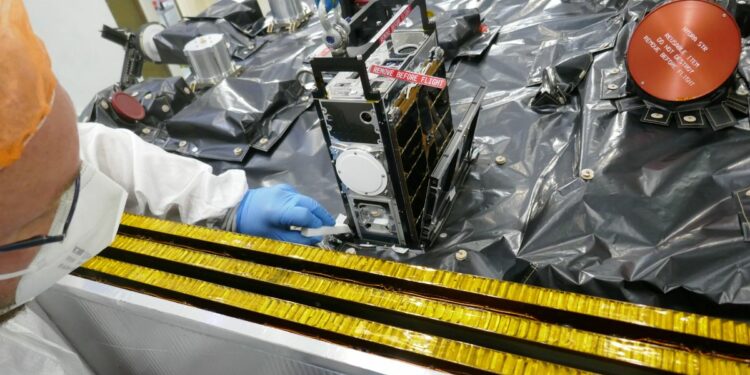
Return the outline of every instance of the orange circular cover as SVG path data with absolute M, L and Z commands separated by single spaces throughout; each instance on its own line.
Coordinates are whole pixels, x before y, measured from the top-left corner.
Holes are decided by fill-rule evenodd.
M 627 67 L 633 81 L 646 93 L 658 99 L 673 102 L 681 102 L 699 98 L 708 95 L 727 81 L 734 72 L 739 61 L 741 49 L 741 37 L 739 29 L 732 15 L 720 6 L 712 2 L 700 0 L 678 0 L 664 4 L 646 15 L 636 28 L 630 41 L 627 53 Z

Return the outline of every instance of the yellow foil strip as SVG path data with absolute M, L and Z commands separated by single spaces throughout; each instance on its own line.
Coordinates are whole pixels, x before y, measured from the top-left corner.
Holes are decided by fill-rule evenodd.
M 532 286 L 433 269 L 394 262 L 271 240 L 151 218 L 125 214 L 122 221 L 124 225 L 251 250 L 382 275 L 424 284 L 434 285 L 478 294 L 614 320 L 676 332 L 695 335 L 750 346 L 750 328 L 746 323 L 646 306 Z
M 496 351 L 464 343 L 381 324 L 291 302 L 255 294 L 194 279 L 104 258 L 97 257 L 84 264 L 83 268 L 170 290 L 273 317 L 282 317 L 289 321 L 406 351 L 439 359 L 485 371 L 532 375 L 543 373 L 577 374 L 583 372 L 558 365 Z
M 571 350 L 610 359 L 677 373 L 711 373 L 724 368 L 731 373 L 750 373 L 750 365 L 724 358 L 626 339 L 597 334 L 565 327 L 554 328 L 552 324 L 476 308 L 395 292 L 328 278 L 254 263 L 119 235 L 110 247 L 126 251 L 265 282 L 359 303 L 459 325 L 524 340 Z M 685 353 L 682 358 L 677 352 Z

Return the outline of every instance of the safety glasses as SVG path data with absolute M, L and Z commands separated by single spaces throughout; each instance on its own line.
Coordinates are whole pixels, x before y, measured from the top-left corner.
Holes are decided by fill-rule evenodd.
M 76 178 L 73 188 L 74 189 L 73 200 L 71 205 L 61 234 L 55 235 L 38 235 L 30 238 L 5 245 L 0 246 L 0 253 L 35 247 L 57 242 L 61 242 L 64 240 L 71 222 L 77 205 L 80 188 L 80 173 Z

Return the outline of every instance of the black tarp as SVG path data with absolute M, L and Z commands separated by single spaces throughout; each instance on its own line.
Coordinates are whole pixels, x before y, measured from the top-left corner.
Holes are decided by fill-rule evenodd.
M 636 21 L 657 2 L 614 0 L 591 1 L 585 0 L 441 0 L 428 2 L 435 14 L 468 7 L 480 8 L 484 23 L 498 35 L 487 52 L 471 58 L 459 57 L 451 63 L 450 98 L 458 104 L 470 99 L 479 85 L 488 86 L 476 132 L 476 143 L 481 151 L 465 184 L 458 189 L 458 200 L 434 249 L 400 255 L 388 250 L 367 253 L 409 263 L 647 304 L 747 319 L 750 305 L 750 246 L 743 238 L 733 192 L 750 187 L 750 134 L 747 119 L 741 119 L 735 127 L 716 132 L 710 129 L 680 129 L 640 123 L 638 114 L 617 111 L 615 100 L 622 96 L 604 92 L 602 83 L 608 72 L 624 69 L 624 51 Z M 246 169 L 251 186 L 286 182 L 319 200 L 332 212 L 344 212 L 315 111 L 307 108 L 270 152 L 254 152 L 237 161 L 206 160 L 218 171 L 233 168 Z M 290 80 L 306 58 L 320 45 L 321 29 L 313 20 L 297 33 L 269 36 L 266 44 L 243 62 L 247 69 L 243 76 L 265 85 Z M 561 106 L 539 112 L 530 107 L 545 69 L 584 55 L 593 56 L 585 77 Z M 459 248 L 469 251 L 468 259 L 459 262 L 454 255 Z M 580 177 L 582 169 L 591 169 L 595 177 L 587 181 Z M 497 166 L 495 158 L 502 155 L 508 162 Z M 750 60 L 742 59 L 741 70 L 750 67 Z M 255 91 L 235 93 L 253 96 Z

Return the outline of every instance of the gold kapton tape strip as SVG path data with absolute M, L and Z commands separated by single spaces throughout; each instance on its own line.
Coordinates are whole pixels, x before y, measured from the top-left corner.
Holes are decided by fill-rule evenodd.
M 511 374 L 536 374 L 549 373 L 572 374 L 584 373 L 577 370 L 520 356 L 505 353 L 465 343 L 390 326 L 287 301 L 256 294 L 161 271 L 100 257 L 96 257 L 84 264 L 83 268 L 192 296 L 257 313 L 336 333 L 401 350 L 438 359 L 484 371 Z
M 750 373 L 750 364 L 719 357 L 627 339 L 608 336 L 466 306 L 394 292 L 348 282 L 254 263 L 119 235 L 110 247 L 126 251 L 265 282 L 376 307 L 498 334 L 522 340 L 529 341 L 623 362 L 676 373 L 691 374 L 733 374 Z
M 390 261 L 271 240 L 151 218 L 125 214 L 121 223 L 127 226 L 229 246 L 348 269 L 471 293 L 613 320 L 745 345 L 750 345 L 750 329 L 746 323 L 672 310 L 641 305 L 504 281 L 411 265 Z

